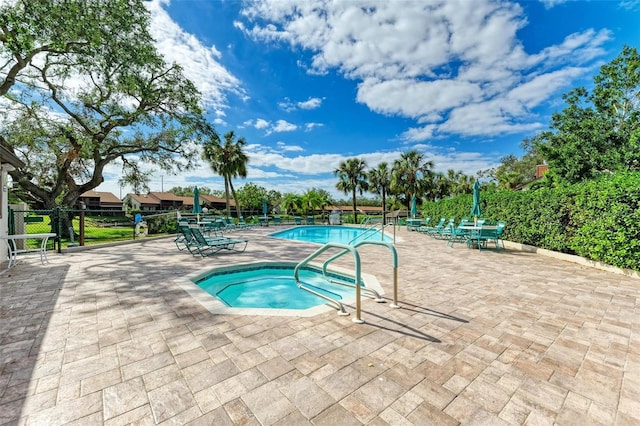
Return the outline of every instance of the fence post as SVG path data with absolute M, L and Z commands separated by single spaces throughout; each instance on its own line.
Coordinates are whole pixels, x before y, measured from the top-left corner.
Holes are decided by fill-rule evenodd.
M 11 234 L 15 234 L 15 225 L 14 210 L 10 207 L 8 207 L 8 232 L 11 236 Z
M 58 245 L 58 249 L 57 251 L 60 255 L 61 251 L 61 234 L 60 232 L 61 226 L 60 222 L 61 218 L 60 211 L 60 207 L 56 207 L 56 209 L 52 212 L 53 216 L 52 220 L 54 229 L 53 230 L 56 234 L 57 235 L 55 239 L 54 240 L 54 249 L 55 247 L 55 243 L 57 240 Z
M 85 227 L 85 211 L 86 207 L 85 203 L 81 201 L 80 203 L 79 224 L 79 244 L 80 246 L 84 246 Z

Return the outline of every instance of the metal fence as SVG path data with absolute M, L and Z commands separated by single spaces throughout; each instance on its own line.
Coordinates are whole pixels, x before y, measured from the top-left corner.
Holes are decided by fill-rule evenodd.
M 9 234 L 56 233 L 58 237 L 50 240 L 52 245 L 59 251 L 63 248 L 99 244 L 117 241 L 132 240 L 176 233 L 177 221 L 176 211 L 162 212 L 154 212 L 148 215 L 142 214 L 136 218 L 124 215 L 116 216 L 113 210 L 72 210 L 59 208 L 51 210 L 19 210 L 9 208 Z M 28 245 L 19 249 L 29 249 Z M 24 245 L 31 242 L 21 241 Z

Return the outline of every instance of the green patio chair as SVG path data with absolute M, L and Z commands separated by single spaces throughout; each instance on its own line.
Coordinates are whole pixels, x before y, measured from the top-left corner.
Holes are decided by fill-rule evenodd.
M 193 236 L 192 244 L 200 255 L 204 257 L 209 256 L 224 250 L 242 252 L 246 249 L 249 240 L 245 238 L 241 239 L 239 238 L 217 237 L 209 238 L 204 236 L 198 227 L 192 227 L 190 229 Z M 193 254 L 196 254 L 191 250 L 189 251 Z
M 467 218 L 463 218 L 455 228 L 452 222 L 449 223 L 450 228 L 449 233 L 447 239 L 449 248 L 453 246 L 456 242 L 465 243 L 467 242 L 471 234 L 471 230 L 463 228 L 470 223 Z
M 442 217 L 438 223 L 435 226 L 431 227 L 427 226 L 421 227 L 418 228 L 418 231 L 426 234 L 431 236 L 435 236 L 435 234 L 439 233 L 441 229 L 445 226 L 446 218 Z
M 297 225 L 302 225 L 302 222 L 301 217 L 297 216 L 294 216 L 294 224 Z
M 441 239 L 445 240 L 449 238 L 448 237 L 452 228 L 452 226 L 455 226 L 455 218 L 450 218 L 447 223 L 446 225 L 445 225 L 432 235 L 437 239 Z
M 237 225 L 241 228 L 250 228 L 254 226 L 255 226 L 255 224 L 246 222 L 243 216 L 240 216 Z

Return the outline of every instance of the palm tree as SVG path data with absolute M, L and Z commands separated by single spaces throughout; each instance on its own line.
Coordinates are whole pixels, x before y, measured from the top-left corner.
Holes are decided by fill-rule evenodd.
M 290 215 L 290 212 L 294 212 L 299 209 L 302 204 L 299 195 L 292 193 L 286 193 L 282 198 L 280 204 L 280 208 Z
M 378 164 L 377 168 L 373 169 L 368 172 L 368 177 L 370 184 L 370 188 L 371 192 L 381 195 L 383 215 L 383 224 L 386 224 L 386 196 L 390 188 L 391 182 L 391 172 L 386 162 Z
M 245 139 L 241 137 L 236 140 L 234 131 L 230 131 L 224 135 L 225 143 L 222 145 L 217 135 L 204 145 L 203 159 L 209 162 L 213 171 L 224 178 L 227 216 L 230 216 L 230 198 L 229 193 L 231 190 L 236 206 L 237 216 L 241 217 L 241 210 L 237 195 L 233 186 L 232 179 L 237 177 L 246 178 L 247 174 L 247 170 L 248 156 L 244 153 L 242 149 L 246 143 Z
M 450 196 L 452 192 L 452 186 L 454 183 L 446 176 L 443 173 L 439 172 L 434 175 L 433 181 L 433 190 L 429 199 L 429 201 L 435 201 Z
M 305 208 L 307 214 L 313 214 L 317 207 L 320 207 L 319 194 L 313 189 L 309 189 L 301 196 L 301 200 Z
M 340 163 L 338 168 L 333 173 L 339 178 L 339 182 L 336 184 L 336 188 L 346 194 L 350 191 L 352 192 L 352 206 L 354 214 L 354 223 L 358 224 L 357 217 L 356 193 L 359 191 L 362 196 L 363 191 L 368 189 L 367 176 L 365 170 L 367 166 L 364 159 L 352 158 Z
M 414 195 L 418 198 L 422 198 L 431 188 L 433 176 L 433 170 L 434 163 L 431 161 L 425 161 L 424 154 L 415 150 L 413 150 L 402 154 L 400 158 L 394 161 L 392 169 L 391 184 L 391 188 L 393 192 L 404 196 L 404 203 L 409 211 L 411 199 Z

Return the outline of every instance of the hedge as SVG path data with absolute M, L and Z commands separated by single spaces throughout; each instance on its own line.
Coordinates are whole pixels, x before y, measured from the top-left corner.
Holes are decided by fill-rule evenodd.
M 506 220 L 505 239 L 512 241 L 560 252 L 574 254 L 596 261 L 619 267 L 640 270 L 640 173 L 620 173 L 566 187 L 548 188 L 520 191 L 484 191 L 481 195 L 482 217 L 489 221 Z M 472 195 L 466 195 L 423 204 L 423 214 L 434 222 L 442 217 L 459 219 L 465 217 L 470 218 Z

